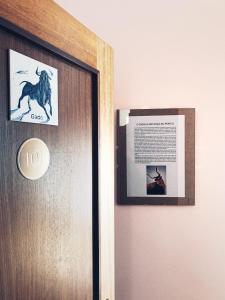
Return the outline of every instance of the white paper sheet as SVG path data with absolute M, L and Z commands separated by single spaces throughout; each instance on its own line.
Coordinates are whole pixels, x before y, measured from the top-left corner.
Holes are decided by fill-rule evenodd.
M 130 116 L 128 125 L 126 127 L 127 149 L 127 197 L 185 197 L 185 115 L 163 115 L 161 116 Z

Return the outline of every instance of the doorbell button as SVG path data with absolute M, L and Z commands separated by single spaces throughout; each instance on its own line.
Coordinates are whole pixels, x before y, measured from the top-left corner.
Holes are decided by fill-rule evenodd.
M 36 180 L 40 178 L 45 174 L 48 169 L 50 161 L 50 155 L 49 150 L 47 146 L 41 139 L 36 138 L 32 138 L 27 140 L 23 143 L 19 149 L 17 156 L 17 162 L 18 168 L 21 174 L 26 178 L 32 180 Z

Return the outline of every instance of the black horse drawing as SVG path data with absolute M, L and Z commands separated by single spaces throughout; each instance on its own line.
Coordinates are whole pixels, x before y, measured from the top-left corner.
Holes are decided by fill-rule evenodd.
M 31 111 L 30 100 L 36 100 L 39 105 L 43 108 L 47 117 L 47 121 L 51 120 L 50 119 L 49 114 L 48 114 L 45 106 L 48 104 L 50 108 L 50 115 L 52 116 L 51 94 L 51 89 L 50 82 L 51 78 L 48 74 L 47 71 L 43 70 L 39 72 L 37 67 L 36 71 L 36 75 L 39 76 L 39 81 L 37 84 L 33 85 L 31 82 L 27 81 L 22 81 L 20 84 L 26 83 L 22 89 L 22 93 L 19 99 L 18 105 L 18 109 L 20 108 L 22 99 L 26 96 L 28 96 L 28 104 L 29 110 L 25 113 L 22 115 L 21 119 L 22 119 L 24 115 L 29 113 Z M 53 76 L 53 72 L 50 72 L 52 77 Z

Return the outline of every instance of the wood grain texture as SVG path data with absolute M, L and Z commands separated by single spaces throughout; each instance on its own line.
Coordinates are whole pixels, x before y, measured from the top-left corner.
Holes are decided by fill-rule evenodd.
M 100 126 L 99 130 L 100 136 L 100 154 L 99 152 L 100 159 L 99 168 L 100 184 L 99 188 L 100 214 L 100 262 L 101 266 L 100 271 L 101 282 L 100 280 L 102 299 L 114 299 L 114 251 L 114 183 L 113 179 L 114 169 L 114 151 L 112 151 L 114 143 L 114 138 L 113 107 L 112 103 L 113 95 L 113 53 L 111 48 L 107 46 L 107 44 L 100 40 L 98 43 L 98 66 L 100 70 L 100 98 L 101 103 L 99 109 L 99 122 Z
M 38 37 L 61 49 L 84 62 L 92 66 L 96 67 L 97 47 L 97 36 L 67 13 L 54 2 L 49 0 L 41 0 L 37 1 L 31 0 L 15 0 L 13 1 L 0 1 L 0 12 L 2 17 L 22 28 L 32 33 Z
M 114 170 L 114 157 L 113 130 L 114 126 L 113 115 L 113 51 L 108 45 L 52 1 L 48 0 L 22 0 L 8 1 L 0 0 L 0 16 L 38 37 L 93 67 L 99 70 L 100 74 L 99 121 L 99 147 L 100 151 L 99 162 L 100 177 L 99 184 L 99 198 L 100 204 L 99 208 L 100 240 L 100 300 L 114 300 Z
M 1 165 L 0 172 L 1 183 L 0 188 L 0 233 L 1 237 L 0 244 L 1 261 L 0 274 L 0 299 L 5 300 L 22 300 L 92 299 L 93 282 L 92 249 L 92 104 L 92 77 L 90 73 L 79 69 L 52 54 L 13 34 L 0 29 L 1 88 L 1 114 L 0 125 L 1 131 L 0 135 L 1 145 L 0 161 Z M 7 116 L 9 95 L 7 89 L 8 76 L 7 67 L 8 49 L 12 49 L 58 69 L 59 81 L 59 126 L 47 126 L 8 121 Z M 21 143 L 32 136 L 42 139 L 48 146 L 51 156 L 51 162 L 47 174 L 37 181 L 30 181 L 21 176 L 17 168 L 16 161 L 17 152 Z

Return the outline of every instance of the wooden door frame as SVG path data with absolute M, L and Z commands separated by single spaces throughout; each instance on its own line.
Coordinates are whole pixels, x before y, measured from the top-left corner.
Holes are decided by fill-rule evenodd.
M 86 69 L 90 68 L 90 71 L 98 70 L 98 88 L 99 92 L 98 109 L 98 147 L 99 151 L 98 162 L 98 172 L 99 176 L 98 197 L 99 255 L 99 295 L 101 300 L 112 300 L 115 298 L 114 287 L 114 150 L 113 94 L 113 52 L 111 47 L 83 25 L 66 12 L 59 6 L 51 0 L 41 0 L 37 1 L 29 0 L 22 0 L 6 1 L 0 0 L 0 17 L 34 36 L 47 45 L 51 45 L 59 50 L 61 55 L 66 54 L 66 56 L 77 60 L 78 65 L 83 65 Z

